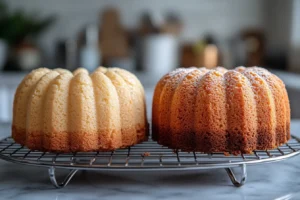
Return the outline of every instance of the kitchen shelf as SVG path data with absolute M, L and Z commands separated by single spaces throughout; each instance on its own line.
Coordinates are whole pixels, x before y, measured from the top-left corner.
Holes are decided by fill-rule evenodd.
M 164 146 L 158 144 L 154 141 L 150 139 L 140 144 L 128 148 L 115 150 L 110 152 L 88 152 L 66 153 L 60 153 L 33 151 L 19 144 L 15 143 L 13 139 L 9 137 L 0 140 L 0 158 L 14 163 L 37 166 L 48 168 L 49 177 L 53 185 L 57 188 L 65 187 L 76 173 L 78 170 L 135 171 L 151 171 L 174 170 L 182 171 L 185 170 L 196 170 L 207 169 L 224 168 L 228 174 L 233 184 L 238 187 L 242 186 L 246 182 L 247 174 L 246 166 L 249 165 L 274 162 L 279 161 L 298 155 L 300 152 L 300 139 L 292 135 L 292 139 L 285 144 L 275 149 L 262 151 L 257 149 L 253 154 L 227 155 L 223 153 L 210 153 L 210 154 L 199 152 L 183 152 L 179 150 L 175 151 Z M 70 169 L 70 173 L 66 176 L 65 180 L 58 184 L 56 177 L 55 170 L 61 168 Z M 240 178 L 236 177 L 232 169 L 240 167 L 241 171 Z

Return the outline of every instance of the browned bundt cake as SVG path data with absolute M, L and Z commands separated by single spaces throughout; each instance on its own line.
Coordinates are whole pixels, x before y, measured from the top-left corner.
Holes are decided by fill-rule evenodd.
M 180 68 L 164 76 L 158 83 L 155 89 L 153 101 L 152 120 L 153 138 L 163 145 L 176 149 L 181 149 L 187 151 L 214 152 L 250 153 L 254 150 L 259 150 L 272 149 L 288 141 L 290 137 L 290 109 L 288 97 L 284 83 L 276 76 L 265 69 L 257 67 L 239 67 L 234 70 L 227 70 L 221 67 L 211 70 L 204 68 Z

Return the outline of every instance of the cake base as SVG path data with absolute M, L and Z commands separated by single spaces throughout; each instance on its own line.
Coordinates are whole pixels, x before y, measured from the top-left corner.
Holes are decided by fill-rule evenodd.
M 237 137 L 238 134 L 232 134 L 228 133 L 224 134 L 212 133 L 197 133 L 192 132 L 184 133 L 172 133 L 172 138 L 169 131 L 165 132 L 159 131 L 159 138 L 155 137 L 154 140 L 158 142 L 158 144 L 169 147 L 170 149 L 179 150 L 187 152 L 198 152 L 209 153 L 222 152 L 226 154 L 232 154 L 237 155 L 242 153 L 245 154 L 251 154 L 255 150 L 270 150 L 278 147 L 283 144 L 287 143 L 290 138 L 290 134 L 277 134 L 278 136 L 283 135 L 286 137 L 280 137 L 273 141 L 267 140 L 270 133 L 258 134 L 260 138 L 255 140 L 244 137 L 242 133 Z M 262 135 L 266 136 L 262 141 L 261 139 Z M 158 130 L 155 127 L 154 130 Z
M 46 152 L 57 152 L 61 153 L 78 152 L 106 151 L 111 151 L 117 149 L 121 146 L 121 148 L 125 148 L 147 140 L 148 134 L 148 127 L 143 127 L 138 125 L 134 127 L 127 130 L 122 130 L 122 134 L 127 134 L 133 132 L 133 131 L 137 133 L 137 136 L 134 141 L 128 141 L 126 136 L 123 142 L 120 138 L 108 137 L 109 135 L 113 136 L 118 135 L 114 133 L 118 130 L 109 130 L 98 132 L 91 133 L 83 132 L 78 132 L 74 133 L 68 132 L 53 132 L 49 134 L 41 132 L 29 132 L 24 129 L 20 129 L 13 126 L 12 129 L 12 136 L 16 143 L 18 143 L 23 146 L 25 146 L 32 150 L 37 150 Z M 125 146 L 121 144 L 125 142 Z

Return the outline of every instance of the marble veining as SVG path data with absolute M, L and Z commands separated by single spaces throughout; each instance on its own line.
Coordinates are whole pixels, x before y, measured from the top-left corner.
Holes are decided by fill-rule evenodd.
M 300 156 L 298 156 L 281 162 L 252 166 L 248 166 L 248 178 L 246 183 L 242 188 L 237 188 L 232 185 L 224 169 L 220 169 L 183 172 L 176 171 L 170 172 L 110 172 L 82 171 L 77 173 L 66 188 L 62 189 L 55 189 L 50 182 L 46 168 L 26 166 L 0 161 L 0 199 L 16 199 L 33 200 L 37 199 L 52 200 L 86 200 L 101 199 L 105 200 L 132 199 L 144 200 L 153 199 L 216 199 L 249 200 L 274 199 L 279 200 L 300 199 L 300 179 L 298 178 L 300 173 Z M 292 120 L 292 133 L 300 137 L 300 120 Z M 7 136 L 3 132 L 10 129 L 3 124 L 0 128 L 0 138 Z M 64 178 L 67 172 L 66 170 L 57 170 L 58 178 Z

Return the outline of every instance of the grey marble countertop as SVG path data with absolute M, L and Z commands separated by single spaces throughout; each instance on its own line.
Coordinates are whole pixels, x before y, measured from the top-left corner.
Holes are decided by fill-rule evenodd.
M 38 199 L 61 200 L 108 199 L 112 200 L 123 199 L 203 199 L 240 199 L 245 200 L 260 199 L 274 199 L 278 200 L 293 199 L 300 199 L 300 156 L 299 156 L 280 162 L 253 166 L 248 166 L 248 178 L 246 183 L 243 187 L 239 188 L 234 187 L 230 181 L 224 169 L 220 169 L 183 172 L 108 172 L 86 171 L 77 173 L 66 188 L 62 189 L 54 189 L 48 177 L 47 169 L 38 167 L 26 166 L 0 161 L 0 199 L 28 199 L 33 200 Z M 4 137 L 10 134 L 10 128 L 9 124 L 0 124 L 0 138 Z M 292 120 L 292 133 L 300 137 L 300 120 Z M 67 171 L 62 170 L 58 170 L 58 178 L 63 178 Z

